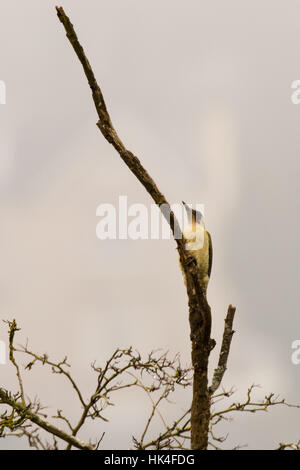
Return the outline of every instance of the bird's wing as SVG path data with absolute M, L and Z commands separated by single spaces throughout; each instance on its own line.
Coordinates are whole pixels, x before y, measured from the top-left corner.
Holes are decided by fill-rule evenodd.
M 208 237 L 209 241 L 209 261 L 208 272 L 208 276 L 210 277 L 212 266 L 213 255 L 213 251 L 211 237 L 209 232 L 207 232 Z

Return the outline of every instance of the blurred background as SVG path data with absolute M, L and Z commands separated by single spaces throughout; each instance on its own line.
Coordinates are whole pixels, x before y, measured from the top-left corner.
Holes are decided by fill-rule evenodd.
M 229 1 L 125 0 L 61 1 L 74 26 L 98 79 L 115 126 L 126 146 L 137 155 L 170 202 L 205 203 L 206 226 L 213 238 L 214 260 L 208 295 L 213 314 L 213 336 L 218 344 L 211 356 L 211 373 L 217 360 L 226 310 L 229 302 L 237 307 L 234 336 L 224 386 L 237 388 L 236 399 L 242 399 L 251 383 L 260 384 L 258 398 L 275 391 L 290 402 L 299 402 L 300 366 L 291 364 L 292 342 L 300 337 L 299 308 L 299 198 L 300 106 L 291 103 L 292 82 L 300 78 L 299 1 Z M 67 354 L 74 374 L 85 394 L 92 393 L 96 377 L 88 366 L 95 360 L 100 364 L 118 347 L 133 346 L 143 353 L 156 349 L 180 354 L 184 365 L 190 363 L 190 348 L 187 297 L 178 263 L 176 246 L 173 240 L 99 240 L 96 236 L 96 209 L 100 203 L 117 204 L 120 195 L 128 195 L 128 203 L 145 203 L 150 209 L 151 199 L 96 127 L 97 118 L 87 81 L 54 10 L 56 2 L 1 0 L 0 57 L 0 80 L 6 81 L 6 104 L 0 106 L 0 319 L 16 319 L 22 329 L 15 341 L 24 344 L 29 337 L 29 347 L 58 361 Z M 225 448 L 247 444 L 249 449 L 274 448 L 280 443 L 300 439 L 299 410 L 280 407 L 259 415 L 238 415 L 223 428 L 230 433 Z M 142 432 L 152 404 L 141 391 L 120 393 L 115 407 L 106 410 L 109 423 L 95 423 L 82 430 L 81 439 L 95 438 L 106 432 L 102 448 L 130 448 L 132 436 Z M 37 395 L 50 414 L 61 408 L 75 420 L 80 411 L 72 390 L 63 378 L 40 367 L 24 375 L 25 390 L 32 399 Z M 0 366 L 1 387 L 17 390 L 15 371 L 9 364 Z M 166 412 L 170 420 L 190 404 L 190 393 L 185 391 Z M 10 438 L 0 440 L 0 449 L 28 448 L 27 441 Z M 0 323 L 0 339 L 7 343 L 7 324 Z M 159 420 L 153 432 L 162 428 Z

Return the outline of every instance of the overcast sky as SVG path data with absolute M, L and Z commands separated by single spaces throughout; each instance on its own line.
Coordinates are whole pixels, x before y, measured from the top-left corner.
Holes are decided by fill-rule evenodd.
M 113 121 L 126 146 L 137 155 L 171 203 L 183 201 L 205 204 L 205 221 L 213 239 L 214 261 L 208 295 L 213 314 L 213 336 L 220 345 L 224 317 L 229 302 L 237 307 L 234 338 L 224 386 L 238 388 L 237 398 L 241 398 L 252 383 L 261 384 L 258 397 L 274 391 L 292 402 L 299 402 L 300 366 L 291 364 L 292 341 L 300 338 L 299 307 L 299 234 L 300 106 L 291 103 L 292 82 L 300 78 L 299 1 L 253 0 L 238 1 L 118 0 L 61 1 L 73 23 L 96 74 Z M 93 360 L 104 361 L 117 346 L 133 346 L 143 352 L 158 348 L 180 354 L 184 363 L 190 362 L 190 349 L 187 298 L 178 263 L 176 246 L 173 240 L 99 240 L 96 236 L 96 210 L 100 203 L 118 204 L 119 195 L 126 195 L 129 203 L 145 203 L 150 209 L 151 199 L 96 127 L 97 118 L 86 79 L 55 12 L 56 1 L 0 1 L 0 79 L 6 83 L 6 104 L 0 107 L 0 315 L 4 319 L 16 318 L 21 329 L 18 341 L 24 344 L 28 336 L 32 349 L 58 360 L 66 354 L 85 392 L 91 391 L 93 376 L 88 367 Z M 226 428 L 230 435 L 225 448 L 247 443 L 249 448 L 275 448 L 279 442 L 300 440 L 299 411 L 281 407 L 266 414 L 237 416 Z M 141 394 L 125 393 L 108 413 L 111 422 L 88 428 L 80 437 L 95 437 L 106 431 L 103 448 L 126 448 L 143 427 L 150 404 Z M 74 418 L 79 411 L 64 380 L 40 369 L 25 376 L 26 391 L 32 399 L 36 394 L 50 410 L 67 409 Z M 1 385 L 15 391 L 17 386 L 14 371 L 10 365 L 0 365 Z M 28 444 L 14 439 L 0 441 L 0 448 L 21 448 Z M 0 324 L 0 339 L 6 341 L 6 324 Z M 190 396 L 179 396 L 182 407 L 189 406 Z M 211 371 L 217 359 L 218 346 L 211 355 Z

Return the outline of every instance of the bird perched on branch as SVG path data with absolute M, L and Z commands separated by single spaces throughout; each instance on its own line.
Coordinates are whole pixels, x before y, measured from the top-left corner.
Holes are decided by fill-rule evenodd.
M 193 209 L 183 201 L 182 201 L 187 214 L 187 224 L 183 231 L 183 237 L 186 242 L 185 245 L 186 250 L 189 256 L 195 258 L 200 276 L 200 284 L 205 293 L 210 278 L 212 263 L 212 245 L 210 233 L 205 228 L 203 214 L 199 211 Z M 186 283 L 185 273 L 181 264 L 181 269 Z

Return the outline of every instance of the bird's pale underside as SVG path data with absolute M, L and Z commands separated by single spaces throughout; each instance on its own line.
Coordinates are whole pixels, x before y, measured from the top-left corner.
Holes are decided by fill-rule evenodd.
M 188 218 L 188 223 L 183 230 L 183 237 L 185 241 L 185 245 L 188 255 L 195 258 L 199 272 L 199 276 L 201 288 L 206 292 L 208 283 L 210 278 L 212 262 L 212 246 L 210 234 L 205 228 L 203 217 L 201 213 L 191 209 L 188 205 L 184 203 Z M 181 268 L 184 278 L 186 284 L 185 274 L 184 270 L 180 263 Z

